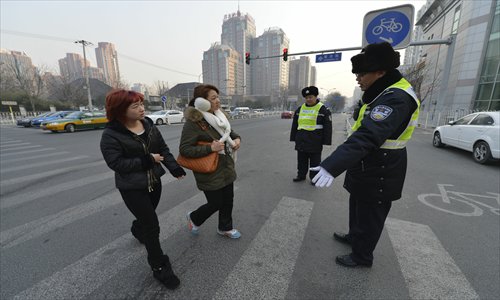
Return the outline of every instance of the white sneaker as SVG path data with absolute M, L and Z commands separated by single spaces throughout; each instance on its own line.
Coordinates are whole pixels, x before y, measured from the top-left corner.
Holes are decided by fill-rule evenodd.
M 241 237 L 241 233 L 236 229 L 233 229 L 229 231 L 221 231 L 217 229 L 217 233 L 220 235 L 228 237 L 232 239 L 237 239 Z
M 199 227 L 195 225 L 192 221 L 190 217 L 190 215 L 192 212 L 193 211 L 189 211 L 186 216 L 188 223 L 188 229 L 191 233 L 195 235 L 199 234 Z

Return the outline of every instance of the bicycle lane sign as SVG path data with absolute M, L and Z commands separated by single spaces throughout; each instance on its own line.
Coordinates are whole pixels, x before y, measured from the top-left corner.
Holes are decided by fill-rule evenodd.
M 404 5 L 386 8 L 369 12 L 365 16 L 363 22 L 363 29 L 362 46 L 364 47 L 369 44 L 384 42 L 389 42 L 395 50 L 407 47 L 411 41 L 411 36 L 413 28 L 414 8 L 411 4 Z

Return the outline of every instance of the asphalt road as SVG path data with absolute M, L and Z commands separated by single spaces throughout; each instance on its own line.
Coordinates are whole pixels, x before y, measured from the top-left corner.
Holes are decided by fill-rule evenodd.
M 308 182 L 292 183 L 296 170 L 296 152 L 289 141 L 290 120 L 268 118 L 232 121 L 233 127 L 242 137 L 242 147 L 238 154 L 234 214 L 235 227 L 243 233 L 240 240 L 229 240 L 216 234 L 216 214 L 203 225 L 199 236 L 191 236 L 186 227 L 185 214 L 205 201 L 203 194 L 197 189 L 191 173 L 180 182 L 169 175 L 163 177 L 163 194 L 158 210 L 160 220 L 162 247 L 170 257 L 181 280 L 180 289 L 169 292 L 153 279 L 147 263 L 145 249 L 129 234 L 132 216 L 123 203 L 114 185 L 113 175 L 102 159 L 99 148 L 101 130 L 54 134 L 28 128 L 0 127 L 0 299 L 234 299 L 445 299 L 497 299 L 500 294 L 500 270 L 499 163 L 480 165 L 474 162 L 470 153 L 450 148 L 432 148 L 430 131 L 417 129 L 408 147 L 409 165 L 402 199 L 394 203 L 375 253 L 374 266 L 369 269 L 350 269 L 334 264 L 335 255 L 350 253 L 349 248 L 332 240 L 333 230 L 346 231 L 348 221 L 348 193 L 342 188 L 343 176 L 336 178 L 332 187 L 325 189 L 314 188 Z M 182 124 L 158 127 L 176 157 Z M 334 115 L 334 145 L 323 150 L 324 158 L 345 139 L 345 115 Z

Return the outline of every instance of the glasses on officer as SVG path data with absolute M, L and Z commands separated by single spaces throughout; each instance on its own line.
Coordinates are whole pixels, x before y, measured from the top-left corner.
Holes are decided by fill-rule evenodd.
M 360 78 L 366 75 L 368 72 L 363 72 L 359 73 L 355 73 L 356 78 Z

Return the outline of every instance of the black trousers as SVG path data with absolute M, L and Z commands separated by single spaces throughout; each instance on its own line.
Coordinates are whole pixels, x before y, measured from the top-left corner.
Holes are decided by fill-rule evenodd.
M 149 193 L 147 189 L 135 190 L 119 190 L 124 201 L 127 207 L 136 218 L 133 222 L 133 229 L 141 238 L 145 245 L 148 255 L 147 259 L 149 264 L 152 268 L 160 267 L 166 258 L 162 250 L 159 239 L 160 228 L 159 226 L 158 217 L 155 210 L 157 208 L 160 198 L 162 190 L 161 182 L 154 186 L 154 190 Z
M 351 239 L 352 251 L 351 256 L 353 260 L 359 263 L 367 263 L 371 264 L 373 261 L 373 252 L 377 244 L 383 229 L 385 221 L 391 208 L 392 202 L 390 201 L 375 201 L 369 202 L 364 199 L 358 198 L 351 195 L 349 201 L 349 234 Z
M 297 166 L 298 170 L 297 177 L 302 178 L 306 178 L 306 176 L 308 172 L 310 167 L 314 167 L 318 166 L 321 162 L 321 152 L 313 153 L 307 152 L 297 151 Z M 309 171 L 309 178 L 313 180 L 314 177 L 318 172 L 313 171 Z
M 233 229 L 232 219 L 232 215 L 234 192 L 233 183 L 232 183 L 218 190 L 212 191 L 204 191 L 207 201 L 207 203 L 201 206 L 196 210 L 192 212 L 190 216 L 193 223 L 197 226 L 201 225 L 213 214 L 217 211 L 219 212 L 218 227 L 219 231 L 228 231 Z

